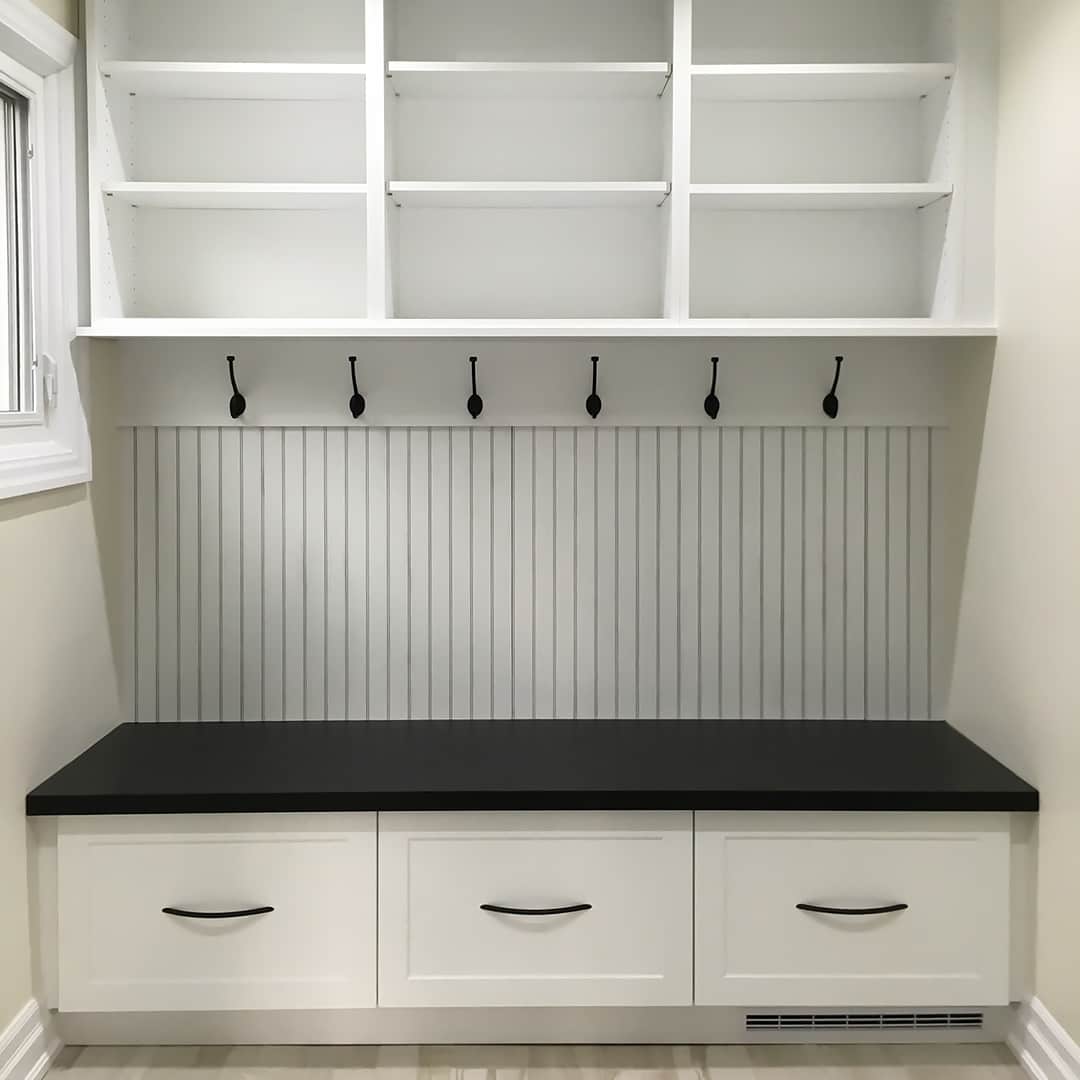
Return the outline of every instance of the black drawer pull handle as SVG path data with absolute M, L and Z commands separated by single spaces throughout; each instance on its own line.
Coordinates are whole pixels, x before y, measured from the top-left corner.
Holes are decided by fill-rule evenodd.
M 480 904 L 480 910 L 501 914 L 520 916 L 554 916 L 588 911 L 592 909 L 592 904 L 584 903 L 562 907 L 543 909 L 530 909 L 516 908 L 492 904 Z
M 197 919 L 233 919 L 264 915 L 271 913 L 275 910 L 272 906 L 263 906 L 254 908 L 234 911 L 216 912 L 199 912 L 170 907 L 166 907 L 161 910 L 165 914 L 182 918 Z
M 846 916 L 871 916 L 895 913 L 908 910 L 909 904 L 901 903 L 883 906 L 866 908 L 840 908 L 803 903 L 799 903 L 795 907 L 801 911 L 824 914 Z

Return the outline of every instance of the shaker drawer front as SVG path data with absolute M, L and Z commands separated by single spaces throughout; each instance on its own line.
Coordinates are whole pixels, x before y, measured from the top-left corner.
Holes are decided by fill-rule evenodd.
M 690 813 L 481 813 L 475 814 L 380 814 L 380 897 L 379 1004 L 394 1007 L 466 1006 L 688 1005 L 692 1000 L 692 829 Z
M 819 815 L 698 813 L 696 855 L 696 1003 L 703 1005 L 778 1006 L 993 1006 L 1008 1004 L 1009 904 L 1009 837 L 1007 821 L 992 815 Z
M 64 819 L 60 825 L 58 853 L 59 900 L 60 1008 L 66 1012 L 356 1008 L 375 1006 L 376 831 L 374 814 L 328 814 Z

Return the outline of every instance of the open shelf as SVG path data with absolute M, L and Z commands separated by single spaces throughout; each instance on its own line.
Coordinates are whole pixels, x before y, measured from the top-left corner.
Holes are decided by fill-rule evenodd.
M 362 63 L 365 57 L 365 4 L 360 0 L 279 0 L 181 0 L 88 0 L 88 24 L 97 26 L 100 60 L 223 62 Z
M 112 198 L 104 210 L 110 248 L 114 255 L 111 278 L 102 281 L 103 310 L 95 317 L 110 319 L 263 319 L 283 322 L 293 319 L 359 319 L 366 316 L 366 215 L 364 205 L 290 212 L 274 208 L 244 210 L 147 205 L 136 207 Z
M 401 181 L 391 180 L 388 185 L 388 191 L 395 204 L 402 207 L 470 208 L 502 208 L 523 209 L 540 208 L 643 207 L 660 205 L 670 192 L 670 184 L 662 181 L 629 182 L 497 181 L 451 182 Z
M 386 6 L 387 38 L 392 47 L 387 58 L 396 60 L 471 61 L 563 61 L 608 62 L 670 60 L 672 9 L 671 0 L 546 0 L 453 0 L 394 0 Z
M 317 210 L 345 209 L 362 204 L 366 195 L 366 185 L 360 184 L 202 183 L 120 182 L 104 184 L 103 191 L 106 196 L 122 199 L 131 206 L 181 209 Z
M 662 319 L 586 320 L 471 320 L 401 319 L 381 321 L 358 319 L 181 319 L 130 318 L 102 320 L 78 330 L 78 337 L 93 339 L 175 339 L 286 338 L 377 339 L 407 338 L 486 339 L 550 338 L 563 339 L 648 338 L 696 339 L 879 338 L 980 338 L 997 336 L 997 326 L 985 324 L 950 324 L 927 319 L 807 319 L 690 320 L 680 323 Z
M 938 90 L 954 76 L 956 66 L 946 63 L 908 63 L 904 64 L 782 64 L 692 65 L 693 95 L 699 100 L 740 101 L 876 101 L 917 100 Z
M 950 59 L 947 26 L 956 17 L 947 8 L 947 0 L 722 0 L 693 0 L 693 63 L 884 63 L 937 61 Z
M 107 61 L 100 65 L 101 74 L 108 87 L 136 96 L 173 99 L 330 100 L 359 100 L 363 98 L 365 67 L 361 64 L 221 63 L 147 61 Z
M 612 63 L 572 62 L 419 62 L 391 61 L 388 65 L 389 87 L 398 97 L 435 98 L 448 96 L 469 97 L 603 97 L 644 98 L 661 96 L 670 76 L 671 65 L 665 62 Z
M 831 210 L 843 211 L 920 209 L 953 193 L 952 185 L 921 183 L 883 184 L 691 184 L 690 191 L 695 208 L 706 210 L 733 211 L 764 210 L 770 211 Z

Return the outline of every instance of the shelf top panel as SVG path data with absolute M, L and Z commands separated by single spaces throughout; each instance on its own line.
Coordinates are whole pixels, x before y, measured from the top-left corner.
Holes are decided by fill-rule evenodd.
M 496 97 L 541 98 L 653 98 L 662 95 L 670 77 L 671 65 L 665 62 L 619 63 L 568 62 L 564 63 L 516 62 L 417 62 L 393 61 L 388 64 L 389 88 L 400 98 Z
M 25 809 L 30 816 L 119 814 L 362 811 L 672 809 L 766 810 L 1036 812 L 1040 793 L 946 723 L 917 721 L 597 719 L 508 721 L 500 714 L 489 720 L 412 720 L 258 723 L 125 723 L 67 764 L 27 796 Z
M 946 85 L 955 73 L 955 65 L 940 63 L 893 64 L 692 65 L 693 91 L 696 100 L 756 101 L 838 101 L 918 99 Z
M 390 181 L 387 190 L 395 204 L 402 207 L 483 208 L 578 208 L 598 207 L 658 206 L 665 200 L 671 185 L 663 181 L 629 182 L 564 182 L 494 181 L 458 182 Z
M 700 209 L 740 211 L 753 210 L 840 210 L 847 211 L 870 210 L 917 210 L 953 194 L 952 185 L 912 183 L 907 184 L 693 184 L 690 188 L 693 206 Z
M 360 184 L 158 183 L 150 182 L 121 182 L 103 185 L 103 191 L 107 198 L 120 200 L 134 206 L 179 209 L 317 210 L 324 209 L 344 209 L 363 204 L 366 194 L 366 185 Z
M 177 99 L 320 100 L 355 100 L 363 98 L 365 67 L 359 64 L 224 63 L 113 61 L 103 63 L 100 69 L 107 86 L 138 96 Z
M 245 339 L 316 338 L 347 340 L 358 339 L 549 339 L 592 340 L 639 338 L 703 339 L 850 338 L 977 338 L 997 336 L 997 327 L 989 324 L 951 324 L 928 319 L 818 319 L 690 320 L 683 322 L 660 319 L 628 320 L 423 320 L 395 319 L 383 321 L 359 319 L 132 319 L 103 320 L 78 330 L 78 337 L 97 339 Z

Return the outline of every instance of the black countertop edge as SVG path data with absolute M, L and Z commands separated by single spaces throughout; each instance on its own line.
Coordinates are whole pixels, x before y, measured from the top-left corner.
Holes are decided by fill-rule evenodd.
M 412 811 L 733 811 L 1036 812 L 1039 808 L 1039 792 L 948 724 L 936 722 L 796 721 L 386 721 L 120 725 L 27 795 L 27 816 Z
M 954 793 L 855 791 L 836 793 L 779 791 L 625 793 L 621 792 L 454 792 L 420 793 L 335 793 L 106 796 L 99 797 L 28 795 L 25 809 L 29 817 L 107 815 L 283 813 L 548 811 L 660 811 L 945 812 L 1038 812 L 1039 793 L 966 792 Z

